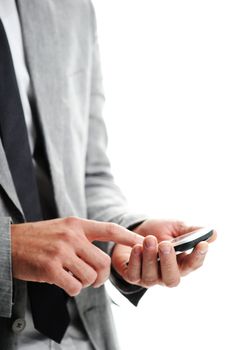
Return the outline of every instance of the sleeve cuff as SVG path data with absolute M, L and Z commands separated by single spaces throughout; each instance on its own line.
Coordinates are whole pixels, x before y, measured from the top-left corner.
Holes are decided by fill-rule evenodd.
M 119 291 L 122 294 L 132 303 L 136 306 L 137 306 L 139 301 L 143 295 L 144 295 L 147 290 L 148 289 L 135 285 L 133 285 L 127 282 L 112 268 L 111 269 L 111 273 L 110 280 L 112 283 Z
M 110 280 L 113 285 L 118 289 L 121 294 L 127 298 L 130 302 L 136 306 L 138 305 L 139 301 L 144 294 L 146 293 L 147 289 L 136 285 L 131 284 L 127 282 L 111 267 L 111 271 Z M 132 230 L 146 220 L 148 218 L 143 215 L 137 216 L 139 215 L 133 215 L 127 214 L 129 215 L 123 215 L 122 220 L 117 220 L 119 223 L 121 225 L 132 231 Z M 109 253 L 111 256 L 114 245 L 112 245 L 110 250 Z

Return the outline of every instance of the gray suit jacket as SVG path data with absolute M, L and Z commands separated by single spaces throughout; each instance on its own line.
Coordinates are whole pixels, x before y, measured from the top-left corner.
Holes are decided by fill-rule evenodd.
M 102 115 L 104 99 L 94 12 L 90 0 L 17 0 L 23 35 L 27 63 L 31 78 L 41 126 L 43 130 L 59 216 L 64 217 L 71 215 L 103 221 L 111 221 L 127 227 L 145 219 L 145 217 L 129 213 L 123 196 L 115 184 L 111 175 L 109 162 L 106 155 L 106 133 Z M 21 322 L 24 318 L 26 303 L 26 282 L 11 279 L 11 261 L 10 220 L 15 223 L 24 222 L 24 216 L 16 194 L 2 144 L 0 139 L 0 350 L 13 350 L 18 330 L 21 331 Z M 117 345 L 113 329 L 110 304 L 103 287 L 98 289 L 86 288 L 76 299 L 79 310 L 89 335 L 97 350 L 116 350 Z M 107 251 L 108 245 L 103 243 L 101 248 Z

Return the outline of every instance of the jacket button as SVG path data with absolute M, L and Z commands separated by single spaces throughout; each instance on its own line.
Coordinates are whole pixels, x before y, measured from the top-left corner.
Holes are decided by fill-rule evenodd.
M 12 329 L 14 333 L 19 333 L 23 331 L 26 325 L 26 321 L 24 319 L 18 318 L 20 319 L 16 319 L 12 325 Z

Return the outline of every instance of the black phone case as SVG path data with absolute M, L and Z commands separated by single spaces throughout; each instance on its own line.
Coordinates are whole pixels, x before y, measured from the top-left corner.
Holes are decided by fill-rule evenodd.
M 200 237 L 189 242 L 183 243 L 174 247 L 175 251 L 178 252 L 183 252 L 194 248 L 199 242 L 208 240 L 212 235 L 213 234 L 213 230 L 211 230 L 204 235 Z

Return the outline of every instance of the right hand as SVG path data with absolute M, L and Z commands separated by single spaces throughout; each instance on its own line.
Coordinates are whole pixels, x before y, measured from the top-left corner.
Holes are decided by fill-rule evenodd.
M 100 222 L 72 217 L 68 217 L 63 219 L 56 219 L 31 223 L 17 224 L 11 225 L 12 265 L 13 277 L 25 281 L 45 282 L 56 285 L 63 289 L 71 296 L 78 295 L 82 288 L 92 285 L 97 288 L 106 281 L 110 274 L 110 267 L 111 261 L 110 257 L 91 243 L 95 240 L 104 241 L 111 241 L 125 245 L 132 246 L 143 243 L 143 237 L 116 224 Z

